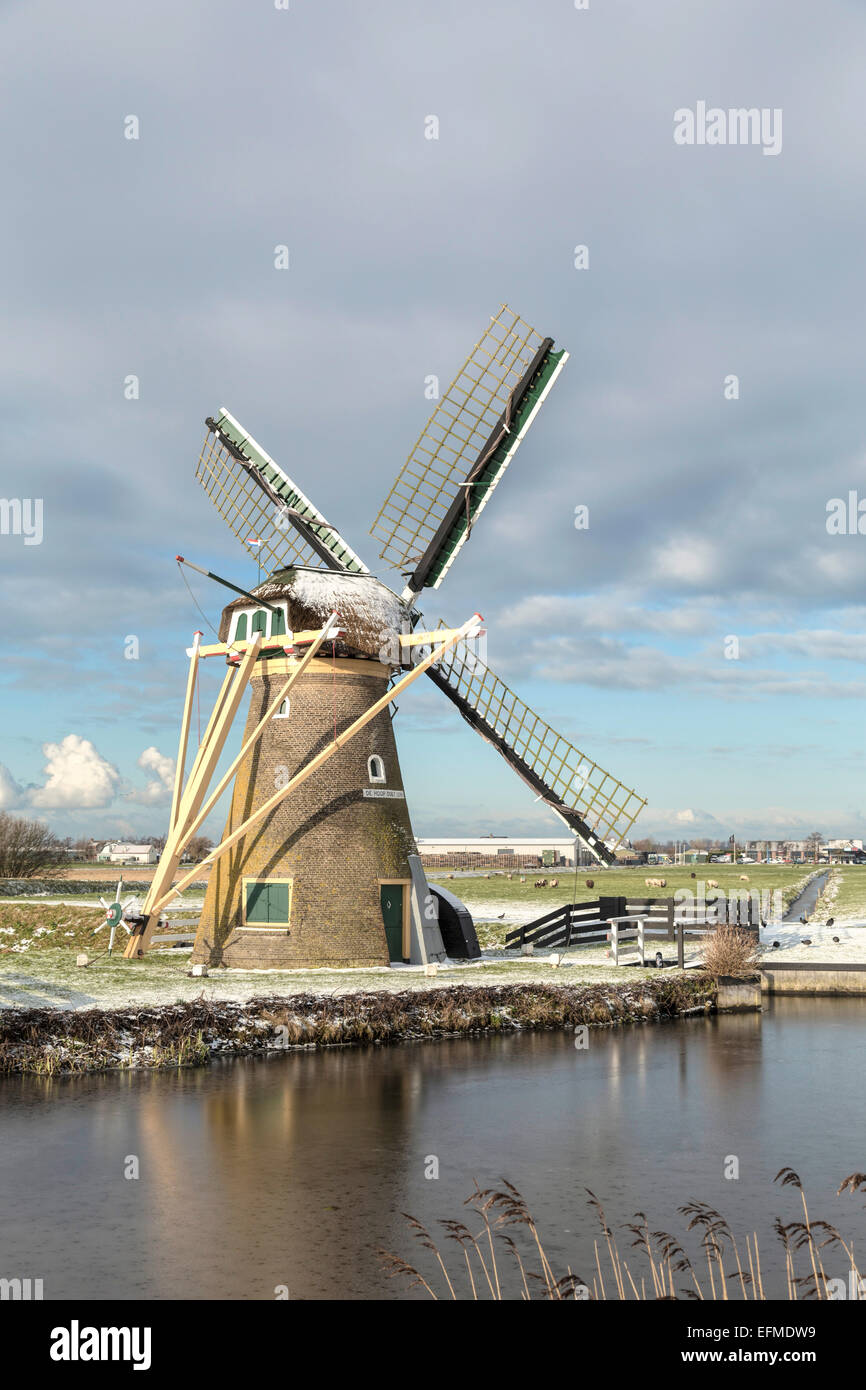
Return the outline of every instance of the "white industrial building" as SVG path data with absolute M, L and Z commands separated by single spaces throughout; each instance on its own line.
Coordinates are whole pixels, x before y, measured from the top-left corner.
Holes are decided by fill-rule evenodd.
M 481 868 L 527 866 L 574 866 L 576 852 L 579 842 L 577 838 L 486 836 L 477 838 L 459 837 L 417 837 L 416 842 L 423 862 L 432 867 Z

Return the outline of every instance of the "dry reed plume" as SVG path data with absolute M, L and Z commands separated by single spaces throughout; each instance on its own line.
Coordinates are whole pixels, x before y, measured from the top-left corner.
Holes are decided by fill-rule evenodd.
M 464 1204 L 471 1212 L 470 1223 L 455 1219 L 439 1220 L 446 1241 L 458 1247 L 450 1264 L 431 1232 L 412 1216 L 404 1214 L 414 1237 L 431 1258 L 425 1274 L 399 1255 L 383 1250 L 378 1252 L 389 1277 L 406 1277 L 410 1287 L 421 1287 L 431 1298 L 468 1299 L 674 1300 L 680 1298 L 745 1301 L 819 1299 L 842 1296 L 831 1282 L 841 1280 L 846 1290 L 861 1287 L 853 1247 L 830 1222 L 810 1218 L 801 1180 L 791 1167 L 783 1167 L 773 1180 L 783 1187 L 792 1187 L 799 1195 L 797 1218 L 785 1224 L 776 1216 L 772 1227 L 785 1253 L 785 1292 L 766 1291 L 757 1232 L 751 1231 L 738 1241 L 724 1216 L 707 1203 L 692 1200 L 677 1209 L 686 1222 L 683 1240 L 665 1230 L 652 1230 L 643 1211 L 619 1227 L 630 1239 L 624 1252 L 598 1198 L 586 1188 L 601 1234 L 594 1242 L 594 1259 L 587 1278 L 568 1266 L 563 1274 L 554 1271 L 527 1203 L 515 1187 L 502 1178 L 500 1189 L 481 1189 L 478 1185 Z M 853 1173 L 844 1178 L 835 1196 L 866 1191 L 866 1173 Z M 828 1251 L 843 1258 L 828 1274 L 826 1266 Z

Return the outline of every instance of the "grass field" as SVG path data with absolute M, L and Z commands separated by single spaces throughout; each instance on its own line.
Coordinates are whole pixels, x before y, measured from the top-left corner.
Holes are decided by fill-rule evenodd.
M 813 917 L 823 920 L 832 915 L 837 921 L 866 920 L 866 865 L 848 865 L 831 868 L 830 877 L 817 904 Z
M 497 874 L 488 877 L 484 874 L 452 878 L 446 873 L 430 874 L 430 881 L 448 889 L 464 901 L 473 915 L 480 944 L 486 949 L 500 945 L 509 930 L 572 901 L 592 901 L 600 896 L 635 896 L 670 897 L 683 888 L 697 893 L 699 882 L 715 881 L 726 893 L 736 890 L 780 891 L 785 910 L 816 871 L 812 865 L 721 865 L 646 867 L 579 871 L 575 879 L 574 871 L 540 870 L 526 872 L 526 883 Z M 534 880 L 541 877 L 558 878 L 558 888 L 535 889 Z M 665 888 L 647 888 L 646 878 L 664 878 Z
M 86 900 L 67 904 L 39 900 L 26 903 L 0 900 L 0 1006 L 49 1004 L 75 1008 L 124 1004 L 129 1001 L 160 1002 L 206 997 L 244 999 L 265 991 L 292 993 L 327 990 L 339 993 L 361 989 L 429 988 L 429 982 L 417 969 L 331 970 L 288 972 L 217 972 L 205 979 L 188 977 L 188 951 L 158 952 L 135 964 L 124 961 L 118 950 L 110 960 L 106 955 L 107 931 L 92 935 L 102 913 Z M 586 901 L 602 896 L 671 896 L 680 888 L 696 890 L 699 883 L 713 878 L 723 890 L 743 889 L 781 892 L 786 907 L 816 870 L 811 866 L 769 865 L 709 865 L 696 868 L 624 869 L 579 872 L 575 888 L 575 874 L 552 871 L 526 875 L 526 884 L 500 876 L 432 877 L 464 900 L 475 918 L 481 948 L 496 953 L 509 929 L 573 900 Z M 457 964 L 439 972 L 439 983 L 514 983 L 566 977 L 570 983 L 630 980 L 645 973 L 632 967 L 623 970 L 595 961 L 579 964 L 579 949 L 558 972 L 545 960 L 493 954 L 480 963 Z M 827 910 L 866 916 L 866 869 L 836 871 L 840 895 Z M 558 888 L 534 889 L 536 876 L 559 877 Z M 75 965 L 76 953 L 85 951 L 94 962 L 84 970 Z M 646 877 L 665 878 L 665 888 L 647 889 Z
M 724 891 L 747 886 L 741 881 L 744 874 L 748 879 L 748 887 L 770 890 L 781 889 L 786 896 L 786 904 L 816 870 L 814 865 L 757 864 L 753 865 L 711 865 L 622 868 L 599 870 L 579 870 L 576 876 L 573 870 L 531 870 L 526 872 L 527 883 L 507 879 L 499 873 L 486 876 L 484 872 L 470 876 L 452 878 L 445 871 L 430 871 L 428 879 L 448 888 L 464 900 L 471 910 L 474 903 L 496 900 L 512 904 L 516 903 L 554 907 L 559 903 L 594 899 L 600 895 L 613 896 L 636 894 L 660 897 L 671 896 L 677 889 L 688 888 L 694 890 L 698 881 L 715 880 Z M 558 888 L 535 889 L 533 885 L 537 878 L 558 879 Z M 664 889 L 648 889 L 646 878 L 663 878 L 667 882 Z

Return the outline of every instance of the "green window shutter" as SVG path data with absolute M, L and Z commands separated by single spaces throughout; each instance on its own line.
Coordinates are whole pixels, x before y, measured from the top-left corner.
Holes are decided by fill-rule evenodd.
M 269 919 L 269 884 L 265 881 L 258 881 L 246 884 L 246 920 L 250 923 L 267 923 Z
M 285 622 L 285 618 L 282 609 L 280 609 L 272 614 L 271 636 L 284 635 L 286 631 Z
M 289 915 L 289 885 L 284 883 L 270 883 L 269 888 L 269 921 L 281 924 L 287 923 Z
M 264 637 L 267 627 L 267 613 L 263 610 L 259 610 L 252 616 L 251 631 L 251 636 L 259 631 Z
M 258 880 L 246 884 L 246 923 L 259 925 L 270 924 L 287 925 L 289 920 L 290 887 L 288 883 L 273 882 L 266 880 Z
M 241 613 L 238 619 L 235 634 L 235 640 L 245 640 L 247 636 L 247 614 Z

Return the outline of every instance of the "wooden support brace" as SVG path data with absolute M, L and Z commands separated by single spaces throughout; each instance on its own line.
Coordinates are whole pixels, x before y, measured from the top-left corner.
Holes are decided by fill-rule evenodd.
M 266 652 L 283 653 L 287 647 L 306 645 L 315 641 L 320 635 L 320 630 L 305 630 L 298 632 L 289 632 L 261 640 L 261 651 Z M 240 639 L 230 643 L 219 643 L 200 646 L 199 653 L 200 658 L 208 658 L 212 656 L 233 656 L 243 654 L 252 643 L 247 639 Z M 329 638 L 337 638 L 341 633 L 341 629 L 337 627 L 329 633 Z M 187 649 L 187 654 L 192 655 L 192 649 Z
M 130 959 L 141 958 L 146 953 L 160 910 L 176 895 L 170 886 L 180 862 L 182 840 L 186 827 L 198 812 L 206 789 L 222 750 L 259 653 L 260 641 L 258 637 L 250 646 L 238 668 L 229 668 L 187 784 L 181 798 L 176 821 L 170 832 L 142 908 L 143 926 L 131 934 L 124 950 L 125 957 Z
M 176 823 L 183 785 L 185 769 L 192 704 L 197 677 L 201 634 L 198 630 L 194 635 L 193 647 L 189 650 L 190 664 L 183 712 L 173 791 L 172 802 L 169 820 L 169 834 Z
M 214 863 L 247 834 L 252 826 L 265 817 L 293 790 L 310 776 L 382 710 L 431 665 L 441 660 L 446 651 L 462 638 L 476 634 L 481 621 L 480 616 L 476 614 L 461 627 L 452 631 L 452 635 L 409 672 L 349 727 L 310 761 L 306 766 L 265 802 L 205 857 L 198 866 L 180 879 L 174 889 L 150 905 L 150 912 L 157 916 L 177 892 L 182 892 L 195 878 L 206 863 Z
M 269 722 L 280 706 L 295 682 L 304 672 L 315 657 L 322 644 L 333 636 L 337 629 L 338 614 L 332 613 L 323 628 L 315 637 L 301 661 L 290 673 L 255 729 L 246 741 L 215 789 L 184 831 L 179 844 L 181 852 L 199 827 L 211 812 L 248 752 L 260 738 Z

